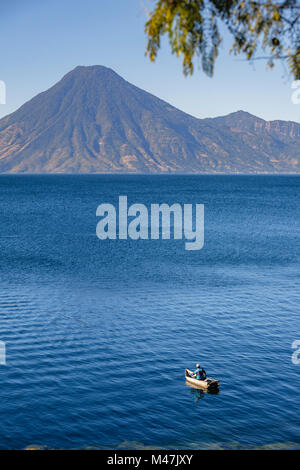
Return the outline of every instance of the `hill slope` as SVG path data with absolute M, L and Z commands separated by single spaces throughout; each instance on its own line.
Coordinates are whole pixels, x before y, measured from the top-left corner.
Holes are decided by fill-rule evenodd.
M 0 173 L 124 173 L 128 172 L 143 173 L 175 172 L 216 173 L 300 173 L 300 124 L 281 121 L 268 122 L 241 111 L 222 117 L 211 119 L 197 119 L 177 109 L 165 102 L 127 82 L 110 69 L 102 66 L 83 67 L 79 66 L 62 78 L 56 85 L 35 97 L 13 113 L 0 120 Z

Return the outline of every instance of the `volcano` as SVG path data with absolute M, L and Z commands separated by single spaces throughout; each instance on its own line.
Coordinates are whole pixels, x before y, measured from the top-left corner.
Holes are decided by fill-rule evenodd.
M 203 119 L 198 119 L 183 112 L 145 91 L 129 83 L 112 70 L 103 66 L 78 66 L 47 91 L 41 93 L 23 105 L 16 111 L 0 120 L 0 173 L 247 173 L 300 173 L 300 124 L 293 122 L 263 120 L 243 111 L 239 111 L 223 117 Z

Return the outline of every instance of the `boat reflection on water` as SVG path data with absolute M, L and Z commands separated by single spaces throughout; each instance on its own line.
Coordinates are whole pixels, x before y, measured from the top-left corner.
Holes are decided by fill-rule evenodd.
M 202 389 L 202 388 L 187 382 L 186 380 L 185 385 L 190 388 L 190 393 L 194 398 L 195 400 L 193 401 L 197 402 L 205 397 L 205 395 L 217 395 L 221 392 L 220 391 L 217 387 L 217 389 L 209 390 Z

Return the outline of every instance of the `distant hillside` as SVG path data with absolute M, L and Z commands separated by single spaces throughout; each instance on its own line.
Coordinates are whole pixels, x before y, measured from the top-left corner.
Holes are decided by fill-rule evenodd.
M 15 112 L 0 120 L 0 173 L 149 173 L 173 172 L 182 173 L 300 173 L 300 123 L 277 121 L 268 122 L 242 111 L 212 119 L 197 119 L 177 109 L 165 102 L 127 82 L 110 69 L 102 66 L 78 67 L 67 74 L 56 85 L 27 102 Z

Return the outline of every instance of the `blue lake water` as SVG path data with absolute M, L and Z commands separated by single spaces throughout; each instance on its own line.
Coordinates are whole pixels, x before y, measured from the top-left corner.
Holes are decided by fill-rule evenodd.
M 268 446 L 300 447 L 300 366 L 292 363 L 292 342 L 300 337 L 300 176 L 14 176 L 2 175 L 0 179 L 0 340 L 6 343 L 6 365 L 0 365 L 0 448 L 22 448 L 33 445 L 61 448 L 103 447 L 236 448 Z M 201 251 L 185 251 L 183 240 L 99 240 L 96 236 L 96 207 L 103 202 L 117 203 L 118 195 L 128 195 L 128 203 L 205 203 L 205 245 Z M 200 361 L 210 375 L 221 380 L 220 393 L 216 395 L 199 392 L 185 384 L 184 367 L 193 368 L 196 361 Z

